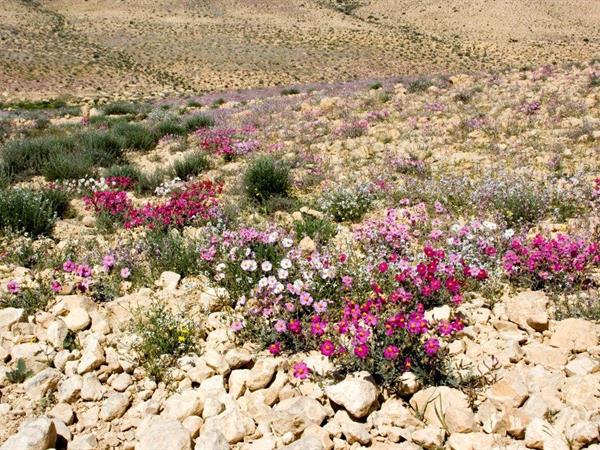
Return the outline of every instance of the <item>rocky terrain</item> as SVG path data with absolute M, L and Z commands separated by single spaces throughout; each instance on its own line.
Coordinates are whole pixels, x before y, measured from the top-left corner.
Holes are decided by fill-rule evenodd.
M 0 27 L 0 101 L 52 99 L 57 97 L 96 98 L 150 98 L 162 95 L 309 83 L 446 72 L 489 70 L 508 67 L 534 66 L 551 63 L 584 62 L 600 54 L 599 13 L 595 0 L 571 1 L 545 0 L 526 5 L 514 0 L 440 2 L 436 0 L 420 2 L 381 0 L 238 1 L 234 0 L 136 1 L 6 0 Z
M 0 287 L 0 449 L 272 450 L 531 449 L 600 449 L 600 422 L 600 66 L 593 62 L 426 78 L 412 78 L 304 87 L 291 91 L 268 90 L 127 104 L 75 105 L 32 111 L 11 108 L 3 111 Z M 58 11 L 67 2 L 50 2 Z

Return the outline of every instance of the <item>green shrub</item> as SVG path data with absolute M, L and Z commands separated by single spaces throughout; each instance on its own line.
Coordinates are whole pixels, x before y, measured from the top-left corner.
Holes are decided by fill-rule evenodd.
M 369 85 L 369 89 L 372 90 L 377 90 L 381 89 L 383 85 L 380 81 L 376 81 Z
M 146 151 L 151 150 L 156 147 L 157 141 L 157 135 L 142 125 L 134 123 L 118 122 L 111 129 L 112 133 L 116 136 L 121 139 L 121 146 L 126 149 Z
M 302 220 L 298 220 L 294 222 L 294 226 L 297 238 L 300 240 L 306 236 L 310 237 L 313 241 L 324 244 L 336 235 L 337 229 L 336 225 L 325 218 L 318 218 L 311 215 L 305 214 Z
M 75 179 L 80 179 L 89 176 L 93 174 L 92 161 L 91 157 L 86 154 L 78 156 L 68 153 L 56 153 L 51 155 L 42 172 L 45 177 L 48 181 Z
M 64 218 L 67 214 L 70 208 L 71 197 L 69 193 L 63 190 L 55 189 L 46 189 L 39 192 L 40 197 L 45 201 L 49 203 L 50 207 L 59 218 Z
M 121 161 L 123 157 L 123 143 L 121 139 L 110 131 L 91 131 L 80 135 L 81 140 L 85 156 L 89 158 L 95 166 L 108 167 Z
M 294 88 L 286 88 L 282 90 L 281 93 L 282 96 L 293 95 L 299 94 L 300 92 L 298 89 Z
M 4 293 L 0 299 L 0 307 L 4 308 L 9 307 L 24 309 L 27 315 L 32 315 L 40 311 L 44 311 L 48 305 L 51 295 L 51 291 L 46 287 L 32 287 L 22 286 L 18 293 Z
M 209 116 L 202 114 L 195 114 L 185 119 L 184 126 L 188 132 L 192 132 L 197 130 L 201 128 L 208 128 L 214 126 L 214 120 Z
M 214 109 L 218 108 L 222 105 L 226 103 L 225 99 L 221 98 L 217 98 L 219 99 L 214 100 L 211 106 Z
M 13 175 L 26 175 L 39 174 L 47 163 L 51 155 L 61 153 L 71 153 L 76 147 L 76 143 L 75 139 L 69 136 L 52 136 L 48 137 L 41 137 L 30 139 L 24 139 L 7 143 L 2 154 L 2 158 L 5 166 L 9 173 Z
M 179 136 L 187 134 L 187 129 L 182 125 L 175 119 L 171 118 L 167 118 L 155 126 L 155 132 L 157 137 L 162 138 L 163 136 L 170 135 Z
M 105 105 L 102 109 L 104 114 L 109 115 L 133 115 L 138 113 L 140 109 L 138 105 L 122 101 L 118 101 Z
M 367 187 L 348 188 L 340 187 L 324 195 L 321 201 L 322 208 L 337 222 L 352 221 L 359 221 L 370 208 L 374 200 L 374 196 Z
M 289 167 L 280 161 L 275 160 L 272 156 L 261 156 L 252 161 L 245 174 L 243 180 L 245 190 L 248 196 L 259 203 L 263 203 L 273 196 L 287 197 L 291 186 Z
M 155 301 L 150 307 L 136 310 L 133 314 L 134 318 L 130 330 L 138 337 L 133 346 L 139 364 L 143 367 L 150 377 L 157 381 L 169 381 L 169 369 L 173 367 L 181 356 L 194 352 L 198 352 L 200 348 L 201 326 L 198 322 L 192 320 L 182 315 L 173 314 L 164 304 Z
M 103 172 L 105 177 L 127 177 L 134 181 L 139 182 L 143 176 L 143 175 L 140 169 L 130 164 L 123 165 L 115 165 L 111 166 Z
M 202 104 L 199 102 L 195 100 L 190 100 L 187 102 L 187 106 L 191 108 L 198 108 L 202 107 Z
M 199 151 L 195 151 L 181 159 L 175 161 L 172 166 L 172 170 L 175 176 L 176 176 L 182 180 L 186 180 L 191 176 L 195 176 L 209 168 L 209 162 L 207 156 L 203 153 Z
M 34 237 L 41 235 L 50 235 L 52 231 L 56 217 L 55 213 L 50 202 L 38 193 L 23 189 L 12 189 L 8 190 L 0 191 L 0 230 L 7 230 L 26 233 Z
M 422 92 L 426 90 L 433 85 L 432 80 L 426 77 L 421 77 L 411 81 L 408 85 L 407 92 L 412 93 Z
M 16 369 L 6 372 L 6 377 L 9 382 L 13 384 L 19 384 L 24 382 L 25 380 L 33 375 L 32 371 L 27 369 L 25 361 L 22 357 L 17 360 Z
M 157 187 L 158 187 L 165 181 L 166 173 L 162 168 L 157 168 L 152 172 L 148 174 L 142 173 L 135 187 L 137 193 L 153 193 Z
M 25 110 L 34 111 L 39 110 L 52 109 L 56 109 L 66 107 L 65 101 L 57 99 L 50 99 L 52 100 L 30 101 L 20 101 L 12 103 L 2 105 L 2 108 L 9 108 Z
M 184 238 L 176 232 L 166 232 L 162 230 L 154 230 L 147 234 L 145 240 L 145 246 L 150 257 L 149 262 L 151 275 L 155 278 L 159 277 L 162 272 L 167 271 L 172 271 L 178 273 L 183 277 L 199 273 L 198 248 L 194 242 Z

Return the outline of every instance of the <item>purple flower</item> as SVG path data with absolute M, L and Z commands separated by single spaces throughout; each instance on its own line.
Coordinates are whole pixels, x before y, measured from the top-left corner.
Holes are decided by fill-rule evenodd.
M 20 293 L 20 286 L 18 282 L 14 280 L 10 280 L 7 284 L 7 291 L 13 294 L 17 294 L 19 291 Z

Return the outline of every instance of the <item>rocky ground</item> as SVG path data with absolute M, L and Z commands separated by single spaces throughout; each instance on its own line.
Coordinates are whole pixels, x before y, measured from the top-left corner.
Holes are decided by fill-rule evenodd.
M 577 283 L 552 284 L 552 276 L 531 269 L 530 278 L 511 279 L 502 242 L 481 265 L 490 276 L 465 295 L 465 301 L 429 306 L 423 314 L 430 323 L 446 323 L 458 317 L 465 325 L 441 345 L 460 382 L 424 383 L 415 371 L 405 368 L 389 390 L 374 373 L 359 371 L 335 376 L 336 362 L 317 347 L 273 355 L 259 339 L 239 340 L 232 319 L 253 319 L 241 301 L 223 307 L 224 290 L 218 270 L 204 269 L 183 276 L 172 269 L 152 274 L 140 281 L 121 272 L 115 293 L 98 298 L 101 276 L 116 264 L 105 259 L 135 245 L 146 232 L 122 227 L 108 233 L 99 227 L 101 216 L 82 201 L 81 189 L 70 199 L 72 214 L 57 221 L 50 237 L 34 241 L 39 261 L 26 267 L 12 258 L 30 237 L 4 237 L 0 276 L 3 302 L 41 280 L 63 280 L 48 293 L 48 304 L 34 311 L 4 303 L 0 313 L 0 450 L 69 449 L 323 450 L 496 449 L 600 449 L 600 327 L 597 312 L 600 257 L 598 251 L 598 206 L 600 163 L 600 97 L 597 62 L 584 65 L 464 75 L 425 80 L 388 81 L 379 86 L 358 83 L 283 96 L 272 92 L 230 100 L 217 107 L 191 105 L 188 98 L 153 104 L 153 112 L 138 121 L 148 127 L 159 114 L 200 111 L 215 118 L 215 130 L 253 125 L 252 139 L 261 143 L 258 151 L 291 162 L 294 204 L 266 210 L 246 201 L 239 179 L 255 155 L 242 153 L 231 161 L 211 154 L 211 165 L 201 176 L 224 184 L 218 202 L 239 220 L 220 234 L 247 227 L 289 229 L 296 249 L 309 260 L 324 254 L 326 245 L 293 232 L 295 222 L 336 215 L 323 196 L 341 187 L 369 182 L 382 190 L 360 220 L 335 220 L 330 252 L 337 257 L 345 237 L 359 248 L 361 230 L 393 209 L 408 215 L 396 220 L 414 231 L 407 246 L 422 248 L 437 227 L 444 236 L 473 218 L 496 221 L 488 229 L 527 240 L 540 233 L 551 238 L 563 233 L 584 238 L 591 258 L 578 270 Z M 201 349 L 178 356 L 166 380 L 153 379 L 141 362 L 137 335 L 129 325 L 140 311 L 148 311 L 157 303 L 202 322 Z M 519 192 L 518 204 L 540 194 L 533 223 L 510 222 L 518 207 L 484 200 L 505 191 L 477 191 L 462 205 L 452 196 L 491 174 L 502 180 L 524 180 L 544 193 Z M 169 165 L 202 147 L 203 131 L 162 139 L 156 147 L 144 153 L 128 152 L 129 162 L 147 173 Z M 113 126 L 88 120 L 102 116 L 101 107 L 72 117 L 48 113 L 48 135 Z M 192 222 L 176 232 L 195 244 L 193 261 L 199 260 L 213 227 Z M 37 118 L 10 109 L 5 116 L 12 129 L 8 142 L 34 130 Z M 135 206 L 167 197 L 159 189 L 176 191 L 182 180 L 168 181 L 149 196 L 127 191 Z M 361 247 L 369 267 L 384 272 L 397 261 L 390 257 L 382 267 L 378 247 Z M 94 275 L 74 274 L 55 253 L 66 249 Z M 55 188 L 39 175 L 15 181 L 21 188 Z M 428 215 L 411 217 L 421 204 L 429 207 Z M 472 248 L 464 246 L 461 256 L 471 257 Z M 592 304 L 587 314 L 580 302 Z M 452 248 L 443 238 L 437 245 Z

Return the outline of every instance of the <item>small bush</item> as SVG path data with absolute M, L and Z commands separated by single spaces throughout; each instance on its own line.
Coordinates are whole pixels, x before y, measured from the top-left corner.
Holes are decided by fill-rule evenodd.
M 46 308 L 51 297 L 51 293 L 49 289 L 45 287 L 21 287 L 18 292 L 3 294 L 0 298 L 0 307 L 4 308 L 9 307 L 24 309 L 28 315 L 32 315 L 39 311 L 44 311 Z
M 32 371 L 27 369 L 25 361 L 22 357 L 17 360 L 16 369 L 6 372 L 6 377 L 9 382 L 13 384 L 19 384 L 24 382 L 25 380 L 33 375 Z
M 62 153 L 71 153 L 76 147 L 76 141 L 71 137 L 60 137 L 52 136 L 50 137 L 42 137 L 9 142 L 5 147 L 2 153 L 2 158 L 5 166 L 9 173 L 15 175 L 26 175 L 39 174 L 47 163 L 51 155 Z
M 273 196 L 287 197 L 291 185 L 290 178 L 290 170 L 288 166 L 270 156 L 261 156 L 254 160 L 250 165 L 245 173 L 243 181 L 245 190 L 248 196 L 259 203 L 263 203 Z
M 24 189 L 12 189 L 10 190 L 0 191 L 0 230 L 6 229 L 11 231 L 27 233 L 33 237 L 41 235 L 50 235 L 52 231 L 56 217 L 55 213 L 50 202 L 40 194 Z
M 148 233 L 145 239 L 145 245 L 151 257 L 149 258 L 150 270 L 152 276 L 157 277 L 164 271 L 172 271 L 184 276 L 199 274 L 198 251 L 194 242 L 184 238 L 177 233 L 160 230 L 156 230 Z
M 187 102 L 187 106 L 191 108 L 198 108 L 202 107 L 202 104 L 199 102 L 195 100 L 190 100 Z
M 134 319 L 130 330 L 138 337 L 133 347 L 137 356 L 139 364 L 144 368 L 150 377 L 157 381 L 169 381 L 169 369 L 175 365 L 178 358 L 190 353 L 199 351 L 200 324 L 182 315 L 174 315 L 163 303 L 155 302 L 147 309 L 139 309 L 134 312 Z
M 129 103 L 122 101 L 115 102 L 105 105 L 102 109 L 105 115 L 136 115 L 139 111 L 139 107 L 133 103 Z
M 157 168 L 152 172 L 147 174 L 143 172 L 138 182 L 135 187 L 136 188 L 136 192 L 144 194 L 152 193 L 165 181 L 166 175 L 166 171 L 161 168 Z
M 184 122 L 184 126 L 188 132 L 196 131 L 201 128 L 208 128 L 214 126 L 214 120 L 209 116 L 202 114 L 197 114 L 187 118 Z
M 155 132 L 157 137 L 161 138 L 167 135 L 172 135 L 179 136 L 187 134 L 187 129 L 175 119 L 171 118 L 167 118 L 155 126 Z
M 108 131 L 91 131 L 93 132 L 84 133 L 80 136 L 84 151 L 85 156 L 89 158 L 93 164 L 103 167 L 108 167 L 122 160 L 123 156 L 123 142 L 115 135 Z
M 114 135 L 121 139 L 121 144 L 123 148 L 127 149 L 145 151 L 151 150 L 156 147 L 157 141 L 156 135 L 145 127 L 139 124 L 123 122 L 119 122 L 110 129 Z
M 359 221 L 370 208 L 373 202 L 374 198 L 373 194 L 365 187 L 357 188 L 339 188 L 325 195 L 321 202 L 324 209 L 336 222 L 353 221 Z
M 126 177 L 132 180 L 137 183 L 141 180 L 143 176 L 142 172 L 138 168 L 134 166 L 129 164 L 123 165 L 114 165 L 105 170 L 104 177 Z
M 215 100 L 214 100 L 211 106 L 212 106 L 213 109 L 219 108 L 222 105 L 226 103 L 226 102 L 223 98 L 219 98 Z
M 50 207 L 58 217 L 62 218 L 66 216 L 69 210 L 71 197 L 69 193 L 65 191 L 57 189 L 45 189 L 39 193 L 40 197 L 45 201 L 49 203 Z
M 80 179 L 93 175 L 93 166 L 91 158 L 85 154 L 75 158 L 74 155 L 65 153 L 57 153 L 52 155 L 51 155 L 42 172 L 45 178 L 49 181 L 75 179 Z
M 313 241 L 324 244 L 334 237 L 337 231 L 336 225 L 324 218 L 320 218 L 310 215 L 304 215 L 303 220 L 294 221 L 294 226 L 297 237 L 300 240 L 307 236 L 314 240 Z
M 301 93 L 300 92 L 298 89 L 294 88 L 286 88 L 281 91 L 281 95 L 283 96 L 294 95 Z
M 181 159 L 175 161 L 172 166 L 172 170 L 175 176 L 182 180 L 186 180 L 191 176 L 195 176 L 209 168 L 209 162 L 205 154 L 199 151 L 195 151 Z
M 433 85 L 433 81 L 428 78 L 424 77 L 420 77 L 410 82 L 406 91 L 410 93 L 415 93 L 422 92 L 426 90 Z
M 383 85 L 381 82 L 377 81 L 369 85 L 369 89 L 372 90 L 377 90 L 381 89 Z

